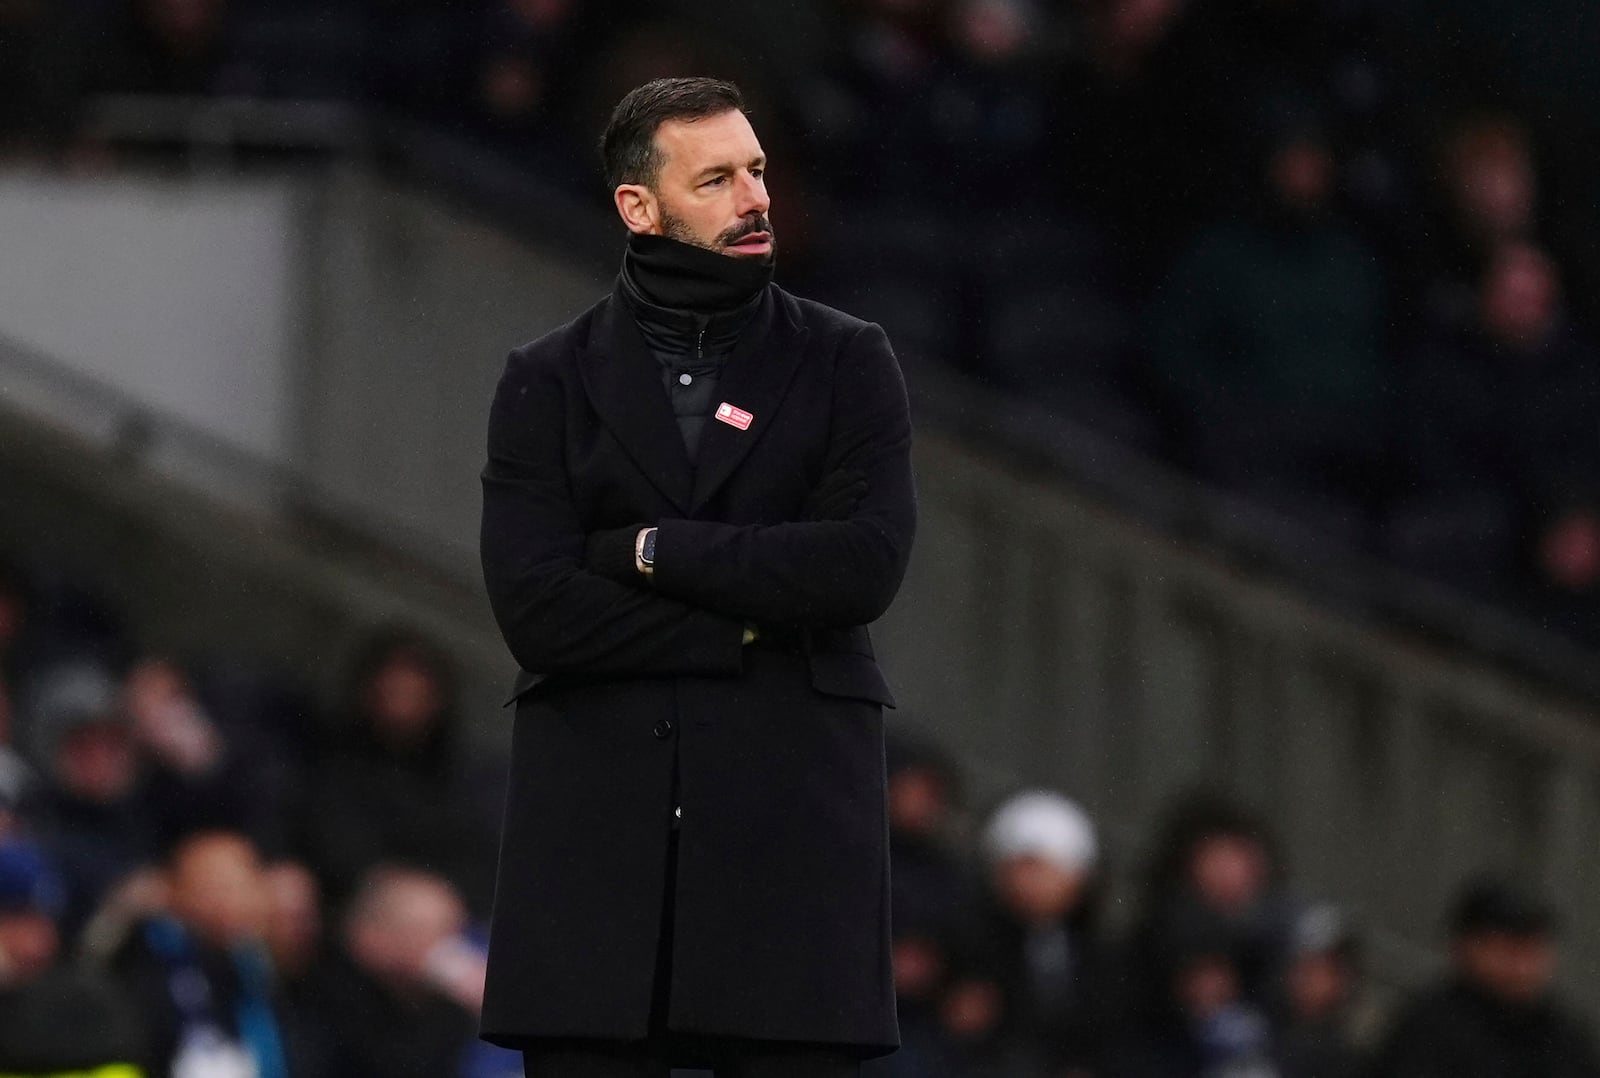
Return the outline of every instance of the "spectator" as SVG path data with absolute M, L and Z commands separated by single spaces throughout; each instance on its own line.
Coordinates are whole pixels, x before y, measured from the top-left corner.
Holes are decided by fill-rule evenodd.
M 1042 167 L 1049 134 L 1044 79 L 1050 69 L 1039 49 L 1042 15 L 1030 0 L 958 0 L 950 4 L 938 56 L 926 97 L 919 97 L 914 120 L 927 144 L 915 152 L 928 166 L 919 183 L 923 199 L 943 199 L 942 213 L 968 212 L 991 187 L 995 174 L 1008 176 L 1008 194 L 1000 215 L 1020 216 L 1049 197 Z
M 358 657 L 343 730 L 323 757 L 314 779 L 306 829 L 310 861 L 336 900 L 350 894 L 356 881 L 374 865 L 392 860 L 414 864 L 444 876 L 467 895 L 472 909 L 486 912 L 491 893 L 501 784 L 487 780 L 458 734 L 450 667 L 436 646 L 407 631 L 382 631 L 370 639 Z
M 1312 104 L 1326 119 L 1328 136 L 1337 150 L 1339 188 L 1345 203 L 1367 223 L 1386 224 L 1398 210 L 1409 209 L 1409 194 L 1399 172 L 1395 67 L 1383 29 L 1382 0 L 1339 0 L 1333 3 L 1292 0 L 1212 0 L 1194 6 L 1195 23 L 1190 38 L 1195 53 L 1190 62 L 1201 78 L 1193 90 L 1232 158 L 1248 161 L 1263 111 L 1276 98 L 1292 97 Z
M 869 1066 L 870 1073 L 897 1076 L 933 1075 L 945 1070 L 937 1004 L 950 969 L 952 939 L 972 896 L 971 880 L 952 844 L 952 817 L 959 794 L 959 777 L 953 761 L 929 744 L 902 737 L 888 743 L 887 786 L 890 838 L 893 962 L 902 1050 Z
M 429 873 L 380 865 L 369 872 L 353 897 L 343 923 L 340 946 L 320 973 L 299 1018 L 307 1041 L 317 1044 L 317 1075 L 329 1078 L 446 1078 L 459 1073 L 475 1035 L 477 1009 L 482 1005 L 484 951 L 464 938 L 467 912 L 458 894 L 446 881 Z
M 263 936 L 276 978 L 285 994 L 297 999 L 322 959 L 323 931 L 320 883 L 306 866 L 294 861 L 280 861 L 266 866 L 263 877 L 267 907 Z
M 1099 851 L 1094 825 L 1076 803 L 1049 791 L 1029 791 L 1012 796 L 997 809 L 985 830 L 982 843 L 988 872 L 987 886 L 965 957 L 968 976 L 980 971 L 1000 988 L 1002 1015 L 997 1037 L 1006 1044 L 1007 1073 L 1056 1075 L 1089 1065 L 1093 1055 L 1094 1006 L 1101 995 L 1099 959 L 1092 929 L 1093 897 Z
M 1243 979 L 1235 959 L 1233 941 L 1210 926 L 1194 926 L 1178 937 L 1169 938 L 1160 973 L 1159 1004 L 1119 1031 L 1106 1055 L 1102 1070 L 1106 1078 L 1280 1078 L 1271 1056 L 1271 1029 L 1265 1014 L 1245 997 Z
M 1178 260 L 1152 317 L 1153 359 L 1184 433 L 1181 454 L 1214 481 L 1288 509 L 1352 543 L 1368 540 L 1369 515 L 1380 504 L 1390 376 L 1384 352 L 1385 282 L 1374 251 L 1332 211 L 1334 159 L 1330 144 L 1314 118 L 1286 106 L 1260 160 L 1262 200 L 1249 216 L 1207 229 Z
M 1055 94 L 1052 121 L 1057 133 L 1049 171 L 1059 179 L 1060 197 L 1113 227 L 1116 247 L 1124 251 L 1138 295 L 1144 297 L 1171 255 L 1201 221 L 1216 211 L 1219 159 L 1227 157 L 1211 118 L 1201 111 L 1193 89 L 1208 77 L 1197 60 L 1193 0 L 1082 0 L 1076 46 L 1068 58 Z
M 1282 1078 L 1359 1078 L 1364 1063 L 1358 1050 L 1356 1023 L 1360 973 L 1358 944 L 1337 909 L 1327 905 L 1310 908 L 1297 921 L 1284 991 L 1287 1017 L 1277 1051 Z
M 926 1073 L 953 1078 L 983 1078 L 986 1074 L 1012 1074 L 1015 1069 L 1032 1066 L 1025 1046 L 1006 1036 L 1007 1021 L 1006 1002 L 1000 984 L 980 967 L 956 968 L 939 1001 L 940 1053 L 928 1053 L 929 1060 L 939 1060 Z
M 63 890 L 37 845 L 0 837 L 0 1071 L 8 1075 L 52 1075 L 122 1066 L 115 1078 L 140 1078 L 133 1066 L 143 1053 L 140 1032 L 125 1001 L 98 975 L 59 963 L 60 939 L 56 921 L 62 907 Z
M 196 830 L 237 830 L 259 843 L 277 834 L 278 797 L 257 779 L 264 771 L 256 759 L 246 764 L 202 703 L 187 672 L 173 660 L 149 657 L 134 664 L 123 679 L 122 700 L 134 740 L 145 762 L 141 795 L 163 849 Z
M 1490 114 L 1465 117 L 1449 132 L 1437 154 L 1438 195 L 1430 243 L 1421 247 L 1426 254 L 1422 315 L 1434 324 L 1470 323 L 1476 303 L 1476 284 L 1497 252 L 1508 244 L 1537 242 L 1540 183 L 1529 136 L 1521 123 L 1511 116 Z
M 137 794 L 138 764 L 125 715 L 117 705 L 114 682 L 104 669 L 90 662 L 61 665 L 41 676 L 30 713 L 36 756 L 46 776 L 46 786 L 26 815 L 62 876 L 66 895 L 61 925 L 70 939 L 112 888 L 142 866 L 155 852 L 154 834 Z
M 906 181 L 916 182 L 939 167 L 937 160 L 929 161 L 924 128 L 916 119 L 934 80 L 942 49 L 939 5 L 928 0 L 856 0 L 847 4 L 824 98 L 832 103 L 814 128 L 812 150 L 828 164 L 826 172 L 836 192 L 854 200 L 875 202 L 894 193 Z
M 226 832 L 205 832 L 190 837 L 175 849 L 166 865 L 166 910 L 142 922 L 113 960 L 113 971 L 140 1006 L 142 1024 L 149 1037 L 147 1065 L 153 1074 L 203 1074 L 220 1077 L 288 1078 L 289 1070 L 280 1003 L 274 991 L 264 938 L 267 904 L 261 863 L 252 844 L 242 836 Z
M 580 66 L 595 47 L 597 13 L 591 0 L 498 0 L 488 5 L 476 63 L 475 103 L 486 136 L 523 161 L 542 160 L 550 171 L 563 167 L 559 162 L 583 161 L 585 156 L 566 140 L 566 119 L 561 105 L 571 99 Z
M 1156 990 L 1159 1004 L 1171 983 L 1172 953 L 1198 940 L 1223 946 L 1245 1001 L 1270 1013 L 1276 1010 L 1278 985 L 1282 985 L 1296 913 L 1280 882 L 1281 868 L 1264 825 L 1244 809 L 1225 798 L 1200 793 L 1180 800 L 1172 810 L 1150 879 L 1144 920 L 1136 934 L 1130 975 Z
M 1515 603 L 1533 581 L 1553 595 L 1590 596 L 1600 581 L 1600 527 L 1594 516 L 1600 505 L 1600 433 L 1591 421 L 1600 407 L 1600 358 L 1563 318 L 1557 268 L 1539 248 L 1519 243 L 1503 248 L 1491 259 L 1479 289 L 1475 321 L 1464 327 L 1438 327 L 1410 366 L 1405 410 L 1410 419 L 1405 447 L 1412 488 L 1396 508 L 1392 536 L 1394 555 L 1409 566 Z
M 1417 996 L 1403 1012 L 1380 1052 L 1372 1078 L 1591 1078 L 1600 1072 L 1591 1030 L 1554 1000 L 1551 987 L 1557 959 L 1555 916 L 1544 902 L 1513 881 L 1485 877 L 1468 883 L 1461 891 L 1451 918 L 1452 972 L 1448 981 Z

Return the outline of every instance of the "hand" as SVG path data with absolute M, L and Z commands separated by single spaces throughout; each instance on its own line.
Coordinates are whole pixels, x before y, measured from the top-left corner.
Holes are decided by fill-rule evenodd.
M 808 521 L 839 520 L 849 517 L 858 507 L 868 488 L 866 476 L 862 470 L 840 468 L 825 476 L 809 496 L 802 510 L 803 519 Z
M 585 566 L 591 572 L 621 583 L 639 583 L 643 580 L 636 563 L 636 543 L 639 532 L 650 525 L 639 524 L 625 527 L 592 532 L 587 537 L 585 551 Z
M 486 970 L 486 956 L 482 950 L 460 937 L 453 937 L 442 941 L 430 948 L 423 959 L 420 978 L 473 1015 L 481 1013 L 485 988 Z

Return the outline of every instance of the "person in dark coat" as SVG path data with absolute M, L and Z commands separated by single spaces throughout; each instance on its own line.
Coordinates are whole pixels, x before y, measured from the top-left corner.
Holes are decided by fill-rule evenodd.
M 1267 825 L 1246 807 L 1212 791 L 1198 790 L 1177 799 L 1170 810 L 1149 874 L 1143 914 L 1126 944 L 1131 997 L 1122 1004 L 1135 1010 L 1168 1007 L 1180 955 L 1195 951 L 1196 941 L 1203 941 L 1202 957 L 1211 957 L 1204 949 L 1221 945 L 1243 1001 L 1272 1015 L 1280 1011 L 1280 993 L 1290 956 L 1299 908 L 1283 883 L 1283 867 Z
M 1363 998 L 1361 949 L 1357 938 L 1337 908 L 1324 904 L 1310 907 L 1296 919 L 1292 954 L 1285 973 L 1284 999 L 1287 1007 L 1278 1032 L 1276 1055 L 1282 1078 L 1358 1078 L 1363 1072 L 1365 1061 L 1363 1038 L 1371 1011 Z
M 976 879 L 953 838 L 953 820 L 960 797 L 961 778 L 954 762 L 935 745 L 892 732 L 887 745 L 887 801 L 889 813 L 891 873 L 891 912 L 897 1015 L 902 1041 L 899 1051 L 873 1062 L 864 1073 L 882 1078 L 920 1078 L 954 1071 L 941 1026 L 940 1003 L 952 970 L 953 950 L 976 895 Z
M 291 1057 L 283 1028 L 284 1006 L 274 982 L 264 938 L 267 898 L 259 858 L 252 844 L 241 835 L 221 831 L 196 833 L 173 850 L 165 870 L 166 910 L 140 921 L 110 961 L 111 975 L 137 1004 L 139 1023 L 147 1038 L 145 1065 L 150 1074 L 240 1076 L 291 1078 Z
M 1388 294 L 1375 251 L 1334 209 L 1334 147 L 1315 110 L 1288 102 L 1276 108 L 1255 160 L 1261 162 L 1255 207 L 1201 231 L 1176 261 L 1154 307 L 1150 324 L 1152 369 L 1181 437 L 1177 455 L 1211 481 L 1284 510 L 1351 542 L 1368 540 L 1369 512 L 1381 502 L 1385 464 L 1379 451 L 1387 429 L 1391 378 L 1382 335 Z
M 444 879 L 411 869 L 380 865 L 368 873 L 349 905 L 337 949 L 311 976 L 291 1021 L 298 1042 L 306 1047 L 303 1073 L 310 1078 L 448 1078 L 459 1073 L 473 1037 L 472 995 L 462 998 L 453 981 L 475 977 L 474 994 L 482 994 L 482 959 L 461 979 L 453 969 L 457 939 L 466 929 L 466 909 L 461 899 Z
M 1138 1013 L 1128 1014 L 1107 1033 L 1095 1073 L 1103 1078 L 1282 1078 L 1272 1057 L 1271 1028 L 1267 1015 L 1244 996 L 1242 976 L 1233 955 L 1233 942 L 1214 925 L 1193 925 L 1166 941 L 1158 970 L 1160 998 Z
M 0 837 L 0 1072 L 15 1078 L 43 1078 L 92 1074 L 99 1078 L 142 1078 L 143 1073 L 135 1064 L 143 1052 L 143 1040 L 131 1006 L 99 972 L 62 962 L 63 941 L 56 927 L 64 896 L 61 884 L 40 848 L 29 840 Z
M 1572 630 L 1595 632 L 1591 607 L 1600 582 L 1592 551 L 1600 544 L 1600 482 L 1600 431 L 1592 420 L 1600 406 L 1600 356 L 1564 314 L 1558 267 L 1539 247 L 1517 242 L 1494 252 L 1480 282 L 1475 318 L 1463 324 L 1440 324 L 1430 332 L 1409 366 L 1405 409 L 1411 418 L 1402 447 L 1407 490 L 1391 518 L 1392 550 L 1407 566 L 1502 600 L 1526 604 L 1542 596 L 1550 607 L 1538 612 Z M 1563 595 L 1576 609 L 1564 610 Z
M 122 678 L 121 703 L 144 769 L 139 794 L 161 850 L 169 849 L 194 831 L 217 829 L 238 830 L 260 844 L 275 835 L 282 795 L 273 788 L 259 755 L 245 752 L 207 711 L 187 669 L 172 659 L 150 656 L 137 661 Z
M 114 681 L 106 670 L 92 662 L 74 662 L 56 667 L 41 676 L 29 718 L 36 757 L 48 780 L 44 790 L 26 805 L 23 814 L 61 876 L 66 898 L 59 925 L 65 937 L 74 939 L 100 903 L 141 870 L 157 853 L 155 832 L 138 791 L 139 766 L 126 715 L 118 703 Z
M 1554 1000 L 1551 988 L 1557 958 L 1554 913 L 1538 898 L 1512 881 L 1483 877 L 1464 886 L 1452 917 L 1452 974 L 1446 982 L 1419 995 L 1401 1014 L 1380 1052 L 1370 1078 L 1592 1078 L 1600 1073 L 1592 1030 Z
M 1001 989 L 1002 1008 L 995 1039 L 1003 1045 L 1007 1074 L 1052 1076 L 1073 1073 L 1093 1063 L 1101 969 L 1093 926 L 1099 845 L 1093 822 L 1076 803 L 1048 790 L 1029 790 L 1007 799 L 990 818 L 982 840 L 989 876 L 959 960 L 962 977 L 987 977 Z
M 366 640 L 354 665 L 347 722 L 315 771 L 302 827 L 311 865 L 336 902 L 348 898 L 363 875 L 377 864 L 398 860 L 440 874 L 461 890 L 474 913 L 487 913 L 492 893 L 494 804 L 484 795 L 499 789 L 468 752 L 455 715 L 452 671 L 442 653 L 429 641 L 404 628 L 382 628 Z
M 604 141 L 616 206 L 631 235 L 615 292 L 565 326 L 511 353 L 490 412 L 481 542 L 487 593 L 510 653 L 522 666 L 481 1032 L 489 1041 L 525 1049 L 529 1075 L 660 1074 L 672 1063 L 712 1063 L 727 1075 L 856 1074 L 860 1059 L 893 1051 L 898 1039 L 892 990 L 882 707 L 893 703 L 865 628 L 888 608 L 905 571 L 915 524 L 908 407 L 901 372 L 881 328 L 792 295 L 771 283 L 774 251 L 763 152 L 731 83 L 679 78 L 641 85 L 617 105 Z

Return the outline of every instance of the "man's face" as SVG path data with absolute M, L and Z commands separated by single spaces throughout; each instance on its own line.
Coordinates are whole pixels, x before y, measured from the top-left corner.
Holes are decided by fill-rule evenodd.
M 1497 255 L 1480 291 L 1479 306 L 1480 320 L 1486 332 L 1496 341 L 1514 348 L 1527 348 L 1543 341 L 1553 328 L 1557 317 L 1560 293 L 1559 279 L 1553 263 L 1536 248 L 1525 244 L 1512 244 Z
M 764 181 L 766 157 L 747 118 L 739 110 L 733 110 L 692 121 L 668 121 L 658 128 L 654 142 L 663 161 L 653 185 L 624 185 L 617 190 L 618 207 L 631 231 L 658 234 L 723 254 L 771 262 L 775 252 L 775 240 L 767 214 L 770 204 Z
M 0 986 L 13 986 L 27 983 L 46 971 L 54 961 L 59 951 L 59 939 L 55 924 L 47 915 L 29 910 L 13 912 L 0 912 Z
M 1064 918 L 1078 903 L 1087 881 L 1084 873 L 1068 871 L 1056 864 L 1039 856 L 1024 855 L 1007 858 L 995 867 L 995 887 L 1001 899 L 1008 909 L 1024 920 L 1033 923 L 1046 923 Z
M 1456 941 L 1454 951 L 1457 968 L 1467 979 L 1503 1002 L 1515 1005 L 1531 1004 L 1544 997 L 1553 979 L 1556 965 L 1556 951 L 1552 940 L 1546 935 L 1485 931 L 1461 937 Z

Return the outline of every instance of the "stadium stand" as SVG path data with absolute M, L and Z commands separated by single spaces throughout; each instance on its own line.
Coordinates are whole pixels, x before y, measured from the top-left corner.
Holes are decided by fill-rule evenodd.
M 608 102 L 648 75 L 713 71 L 745 82 L 772 157 L 784 281 L 883 323 L 903 355 L 921 423 L 922 542 L 902 600 L 878 632 L 904 711 L 891 752 L 897 980 L 906 1046 L 873 1073 L 900 1076 L 1414 1075 L 1418 1059 L 1451 1059 L 1443 1073 L 1513 1075 L 1533 1059 L 1600 1074 L 1584 1028 L 1599 1002 L 1600 917 L 1588 854 L 1600 822 L 1593 648 L 1600 577 L 1597 212 L 1593 12 L 1576 0 L 1520 5 L 1510 34 L 1489 6 L 1325 0 L 843 0 L 805 4 L 371 0 L 0 0 L 0 760 L 0 1074 L 514 1075 L 517 1059 L 471 1042 L 502 757 L 505 660 L 478 596 L 472 549 L 483 407 L 504 350 L 576 311 L 615 268 L 589 143 Z

